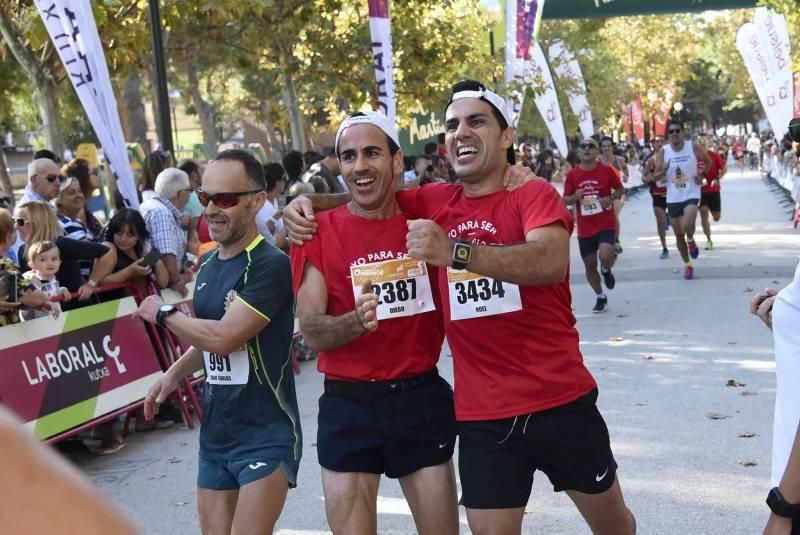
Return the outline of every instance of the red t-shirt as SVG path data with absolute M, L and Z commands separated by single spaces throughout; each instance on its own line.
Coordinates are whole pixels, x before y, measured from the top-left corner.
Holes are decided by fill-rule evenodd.
M 291 260 L 295 294 L 299 290 L 306 262 L 310 262 L 325 278 L 328 294 L 328 314 L 336 316 L 351 312 L 356 308 L 352 276 L 361 277 L 367 271 L 351 271 L 351 265 L 369 271 L 369 278 L 377 288 L 382 307 L 399 315 L 421 302 L 427 307 L 436 307 L 434 311 L 379 320 L 378 331 L 364 334 L 340 348 L 319 352 L 318 368 L 327 378 L 356 381 L 387 380 L 417 376 L 434 369 L 438 361 L 444 336 L 444 327 L 436 282 L 438 270 L 407 257 L 406 243 L 407 219 L 405 215 L 399 215 L 387 220 L 371 220 L 352 215 L 346 205 L 336 209 L 316 214 L 318 230 L 311 241 L 291 248 Z M 404 258 L 414 264 L 411 271 L 429 269 L 424 281 L 416 277 L 393 278 Z M 386 280 L 382 282 L 374 270 L 387 270 Z M 428 292 L 423 291 L 428 284 Z
M 610 167 L 598 162 L 594 169 L 587 171 L 578 166 L 572 168 L 567 175 L 564 188 L 564 196 L 573 195 L 577 189 L 584 189 L 583 198 L 576 202 L 577 214 L 578 238 L 584 238 L 592 237 L 605 230 L 615 230 L 616 220 L 613 207 L 603 208 L 599 202 L 600 198 L 610 196 L 613 191 L 623 188 L 619 175 Z
M 597 384 L 584 365 L 572 310 L 568 275 L 559 284 L 528 287 L 515 285 L 468 273 L 441 268 L 439 278 L 447 336 L 454 358 L 456 415 L 458 420 L 490 420 L 517 416 L 569 403 L 595 388 Z M 558 223 L 572 232 L 572 219 L 557 191 L 544 180 L 535 180 L 512 192 L 504 190 L 480 197 L 466 197 L 461 186 L 434 184 L 398 193 L 398 200 L 409 217 L 434 219 L 451 238 L 459 238 L 480 244 L 521 244 L 530 230 Z
M 701 191 L 703 193 L 721 192 L 721 187 L 719 181 L 714 179 L 718 178 L 725 163 L 721 155 L 713 151 L 708 150 L 708 154 L 712 163 L 711 168 L 706 175 L 706 180 L 707 184 L 702 186 Z M 703 172 L 705 164 L 702 160 L 698 160 L 698 172 Z

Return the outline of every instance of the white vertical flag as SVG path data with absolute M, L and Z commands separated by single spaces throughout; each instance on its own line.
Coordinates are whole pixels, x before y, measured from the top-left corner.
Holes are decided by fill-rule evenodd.
M 771 87 L 771 97 L 776 99 L 767 101 L 767 106 L 773 109 L 773 114 L 778 125 L 770 118 L 770 122 L 776 137 L 780 138 L 788 132 L 788 124 L 793 116 L 793 76 L 791 67 L 790 46 L 789 35 L 786 20 L 784 16 L 766 8 L 757 8 L 753 20 L 755 31 L 761 43 L 761 49 L 766 53 L 767 80 Z
M 543 92 L 536 95 L 535 100 L 536 105 L 561 155 L 565 157 L 568 152 L 568 146 L 562 114 L 553 78 L 547 60 L 539 43 L 535 42 L 533 46 L 533 52 L 532 67 L 535 75 L 539 75 L 544 79 L 545 88 Z
M 559 39 L 553 42 L 548 49 L 549 59 L 558 78 L 571 80 L 572 88 L 566 91 L 572 111 L 578 117 L 581 133 L 584 138 L 590 138 L 594 133 L 594 128 L 591 110 L 586 94 L 586 86 L 580 65 L 571 50 L 566 47 L 563 41 Z
M 389 9 L 389 0 L 369 0 L 369 20 L 371 36 L 379 106 L 381 110 L 394 124 L 396 120 L 396 97 L 394 85 L 391 28 Z
M 134 208 L 138 208 L 138 198 L 132 170 L 129 163 L 127 150 L 104 54 L 89 0 L 34 0 L 40 15 L 91 124 L 101 144 L 106 160 L 110 165 L 117 178 L 118 189 L 128 205 Z

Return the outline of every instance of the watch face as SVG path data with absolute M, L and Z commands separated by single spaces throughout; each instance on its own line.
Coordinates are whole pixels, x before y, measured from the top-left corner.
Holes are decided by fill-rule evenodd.
M 460 262 L 468 262 L 471 256 L 471 246 L 464 244 L 458 244 L 455 249 L 454 254 L 454 260 Z

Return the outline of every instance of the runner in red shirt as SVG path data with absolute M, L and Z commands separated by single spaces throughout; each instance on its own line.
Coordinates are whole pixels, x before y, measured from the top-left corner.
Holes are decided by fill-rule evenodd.
M 708 145 L 708 154 L 712 161 L 712 165 L 701 188 L 701 194 L 700 211 L 702 227 L 707 239 L 705 250 L 713 250 L 713 242 L 711 238 L 711 228 L 709 214 L 716 223 L 721 219 L 721 190 L 720 181 L 727 171 L 727 164 L 723 158 L 718 152 L 717 146 L 714 142 L 708 143 L 706 137 L 699 137 L 698 142 L 702 145 Z M 698 162 L 698 170 L 702 171 L 705 163 L 700 160 Z
M 327 518 L 333 533 L 363 533 L 377 530 L 376 502 L 381 473 L 399 479 L 420 533 L 458 534 L 459 528 L 456 488 L 452 458 L 457 434 L 451 385 L 438 375 L 436 367 L 445 333 L 436 282 L 437 268 L 429 269 L 423 261 L 409 258 L 406 249 L 407 217 L 401 212 L 394 194 L 394 177 L 402 173 L 403 160 L 393 124 L 381 113 L 353 115 L 340 126 L 336 144 L 341 170 L 353 199 L 347 204 L 317 216 L 318 231 L 311 241 L 291 249 L 293 277 L 297 300 L 297 314 L 307 346 L 319 352 L 318 369 L 325 374 L 325 392 L 319 401 L 317 450 L 322 473 Z
M 579 249 L 585 268 L 587 280 L 597 296 L 594 314 L 606 311 L 608 299 L 602 288 L 600 276 L 597 270 L 598 252 L 604 284 L 608 290 L 615 288 L 615 278 L 611 270 L 616 259 L 615 244 L 615 229 L 617 225 L 617 218 L 614 211 L 614 201 L 621 198 L 624 193 L 624 188 L 618 174 L 610 167 L 598 161 L 598 144 L 593 138 L 587 138 L 580 143 L 578 155 L 580 160 L 579 165 L 570 170 L 566 178 L 563 199 L 566 205 L 576 205 Z
M 595 533 L 634 534 L 636 521 L 624 502 L 609 441 L 608 430 L 596 406 L 597 391 L 595 381 L 584 365 L 572 311 L 568 277 L 571 218 L 557 192 L 547 182 L 534 180 L 511 192 L 504 191 L 503 176 L 508 163 L 514 163 L 513 132 L 504 100 L 474 80 L 457 83 L 446 111 L 445 134 L 449 158 L 463 186 L 435 184 L 397 194 L 402 208 L 411 217 L 427 217 L 408 222 L 407 248 L 411 256 L 440 267 L 439 278 L 447 333 L 454 359 L 456 382 L 456 415 L 459 422 L 459 470 L 469 525 L 474 533 L 519 533 L 536 469 L 546 472 L 557 492 L 565 489 Z M 311 199 L 299 199 L 283 212 L 292 240 L 306 239 L 315 229 Z

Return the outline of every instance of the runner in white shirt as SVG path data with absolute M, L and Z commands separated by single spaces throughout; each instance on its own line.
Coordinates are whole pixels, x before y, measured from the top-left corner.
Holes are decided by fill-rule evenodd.
M 697 160 L 705 162 L 705 169 L 710 169 L 712 164 L 711 160 L 707 153 L 700 145 L 685 141 L 683 124 L 673 120 L 668 125 L 669 142 L 655 154 L 654 180 L 667 179 L 667 204 L 670 222 L 676 237 L 676 245 L 685 264 L 684 279 L 691 280 L 694 273 L 691 261 L 699 256 L 699 249 L 694 240 L 694 235 L 701 194 L 701 185 L 705 176 L 697 172 Z

